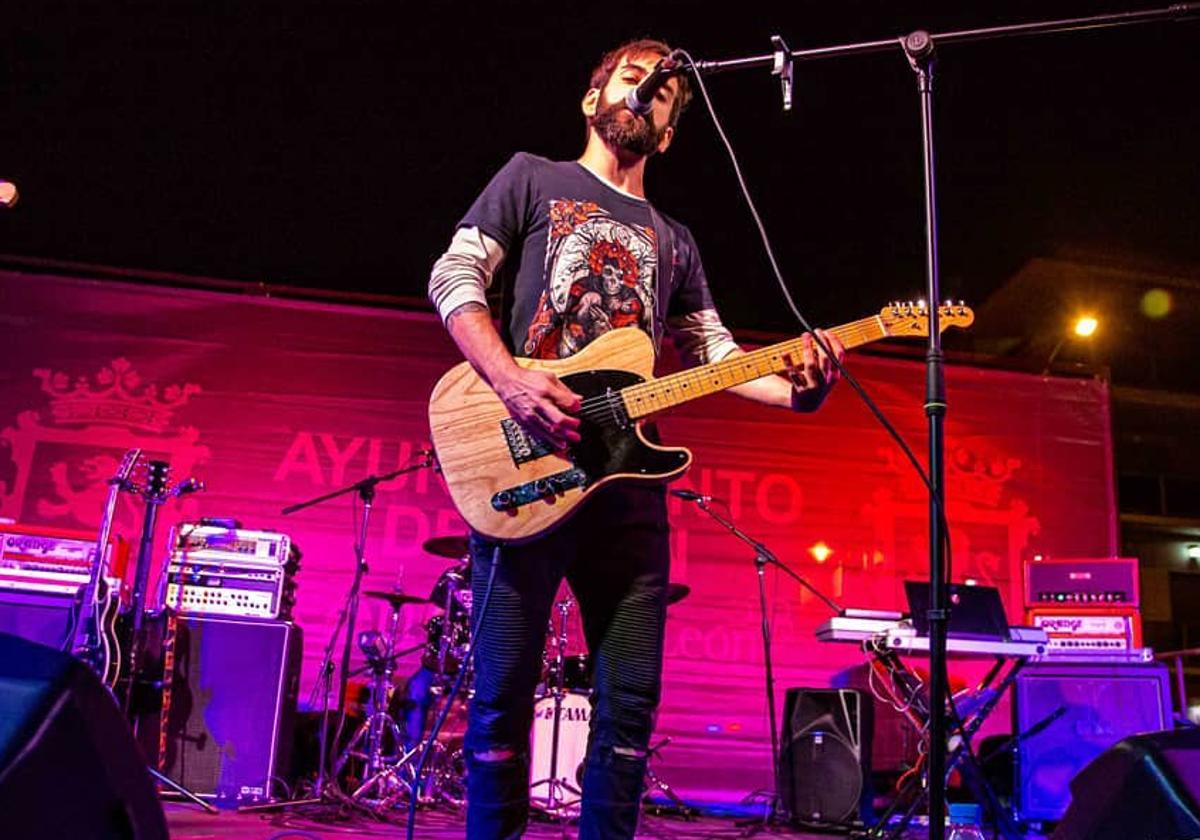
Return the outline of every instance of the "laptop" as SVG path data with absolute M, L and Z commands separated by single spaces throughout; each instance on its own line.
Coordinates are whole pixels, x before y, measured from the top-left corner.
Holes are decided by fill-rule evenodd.
M 948 626 L 948 635 L 955 638 L 983 640 L 1007 640 L 1009 636 L 1009 625 L 998 589 L 994 587 L 951 583 L 947 587 L 950 615 Z M 906 596 L 912 623 L 918 636 L 928 637 L 929 633 L 928 615 L 930 594 L 930 582 L 909 580 L 904 582 Z

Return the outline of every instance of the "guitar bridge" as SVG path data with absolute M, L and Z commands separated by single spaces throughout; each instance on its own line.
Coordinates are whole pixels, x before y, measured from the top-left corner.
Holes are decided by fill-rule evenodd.
M 555 449 L 543 440 L 531 435 L 512 418 L 506 418 L 501 421 L 502 430 L 515 465 L 519 466 L 523 463 L 537 459 L 553 453 Z
M 510 511 L 548 497 L 559 495 L 570 489 L 582 487 L 588 485 L 588 476 L 583 470 L 576 467 L 549 476 L 512 487 L 494 494 L 491 499 L 491 506 L 498 511 Z

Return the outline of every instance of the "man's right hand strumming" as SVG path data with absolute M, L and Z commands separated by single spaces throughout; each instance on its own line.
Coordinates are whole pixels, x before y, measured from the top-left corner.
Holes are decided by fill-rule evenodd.
M 571 414 L 580 411 L 581 397 L 570 390 L 552 373 L 522 368 L 514 363 L 512 370 L 492 382 L 493 388 L 514 418 L 525 427 L 534 431 L 549 443 L 560 449 L 580 440 L 580 420 Z
M 580 440 L 579 419 L 572 415 L 580 410 L 581 397 L 570 390 L 554 374 L 520 367 L 504 345 L 486 308 L 478 304 L 468 303 L 456 308 L 446 320 L 447 328 L 464 356 L 486 380 L 503 402 L 511 415 L 524 427 L 557 448 L 562 449 Z

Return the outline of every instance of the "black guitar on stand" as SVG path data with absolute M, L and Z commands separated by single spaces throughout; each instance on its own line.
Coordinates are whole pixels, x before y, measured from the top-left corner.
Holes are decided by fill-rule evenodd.
M 160 715 L 160 729 L 157 767 L 147 766 L 148 771 L 159 783 L 169 787 L 213 814 L 216 808 L 161 772 L 165 748 L 163 723 L 169 717 L 174 666 L 175 622 L 173 614 L 168 611 L 165 634 L 161 642 L 163 650 L 163 673 L 156 679 L 143 674 L 146 642 L 146 597 L 159 507 L 171 498 L 204 489 L 204 483 L 193 478 L 186 479 L 173 487 L 169 486 L 170 466 L 166 461 L 147 461 L 145 478 L 141 485 L 128 487 L 146 503 L 127 620 L 128 644 L 124 646 L 122 673 L 115 694 L 127 717 L 133 720 L 135 734 L 137 729 L 135 693 L 149 691 L 161 692 L 163 706 Z
M 167 461 L 154 460 L 146 463 L 145 479 L 140 486 L 131 488 L 144 500 L 145 508 L 128 614 L 128 628 L 129 642 L 125 647 L 121 670 L 122 674 L 116 693 L 127 715 L 131 714 L 134 691 L 139 682 L 157 685 L 160 681 L 140 679 L 140 661 L 143 657 L 147 589 L 152 561 L 153 545 L 159 509 L 168 499 L 204 489 L 204 483 L 190 477 L 172 488 L 169 484 L 171 467 Z
M 87 584 L 80 589 L 70 642 L 71 653 L 89 666 L 109 689 L 113 690 L 120 678 L 123 655 L 119 636 L 116 629 L 119 603 L 119 587 L 110 588 L 107 580 L 108 564 L 108 546 L 120 492 L 131 488 L 130 476 L 141 455 L 142 450 L 135 448 L 126 452 L 115 473 L 108 481 L 109 490 L 102 514 L 96 547 L 96 555 Z

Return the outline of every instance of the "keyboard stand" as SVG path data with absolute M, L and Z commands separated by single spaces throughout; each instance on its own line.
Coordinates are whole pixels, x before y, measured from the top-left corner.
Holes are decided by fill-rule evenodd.
M 946 776 L 958 770 L 964 785 L 1006 840 L 1022 840 L 1023 835 L 1007 809 L 1002 806 L 973 753 L 971 739 L 994 709 L 1025 664 L 1025 657 L 995 654 L 995 663 L 976 687 L 963 698 L 950 698 L 948 706 L 954 706 L 953 717 L 957 718 L 948 729 Z M 929 702 L 924 684 L 906 665 L 885 633 L 862 641 L 863 650 L 870 658 L 869 665 L 897 707 L 914 727 L 925 749 L 916 766 L 907 774 L 896 797 L 882 815 L 879 822 L 867 832 L 867 837 L 899 840 L 918 809 L 927 801 L 928 789 L 925 758 L 929 750 Z M 898 825 L 886 834 L 888 822 L 903 809 Z M 959 708 L 969 705 L 965 701 L 976 701 L 976 705 L 960 713 Z

